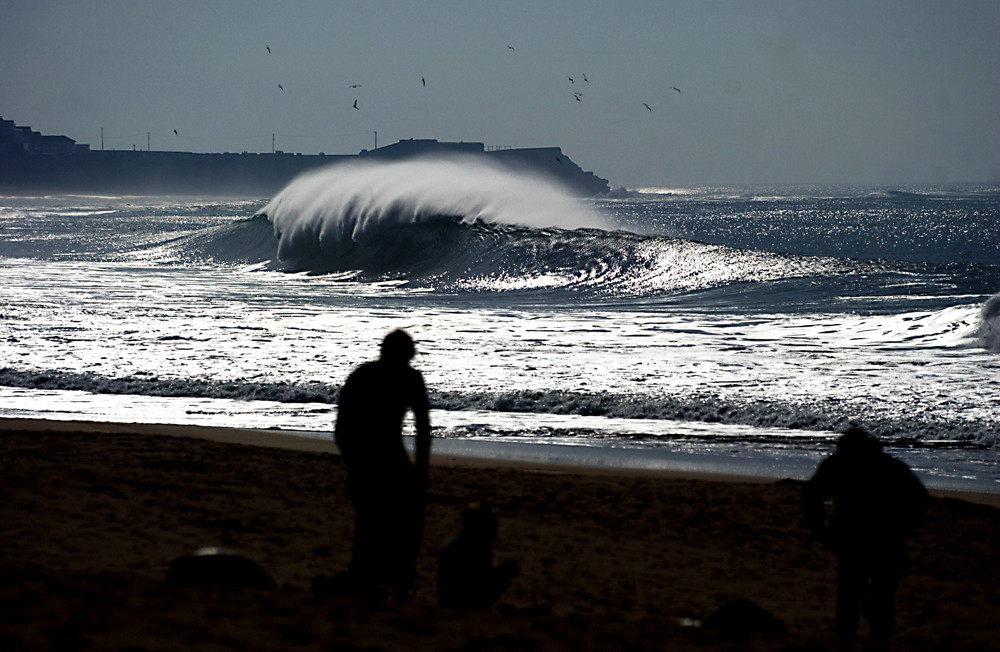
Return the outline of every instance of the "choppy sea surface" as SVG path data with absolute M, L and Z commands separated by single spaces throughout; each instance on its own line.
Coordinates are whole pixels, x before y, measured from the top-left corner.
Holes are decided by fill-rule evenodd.
M 0 416 L 195 424 L 282 429 L 328 438 L 335 419 L 339 385 L 356 365 L 376 356 L 379 339 L 392 328 L 405 327 L 418 342 L 417 366 L 430 388 L 436 437 L 441 446 L 483 446 L 498 458 L 519 451 L 558 450 L 589 463 L 655 465 L 662 461 L 732 471 L 754 464 L 803 478 L 832 448 L 838 430 L 855 423 L 880 436 L 891 453 L 907 460 L 930 485 L 1000 491 L 1000 188 L 993 186 L 654 188 L 621 190 L 601 199 L 574 199 L 554 182 L 469 160 L 432 160 L 334 167 L 300 177 L 274 198 L 245 199 L 64 195 L 0 197 Z

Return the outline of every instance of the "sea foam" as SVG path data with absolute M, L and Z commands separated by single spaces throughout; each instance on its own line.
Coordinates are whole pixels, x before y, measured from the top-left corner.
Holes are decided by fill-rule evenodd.
M 732 399 L 712 394 L 688 396 L 625 394 L 603 391 L 530 390 L 518 389 L 491 391 L 430 389 L 429 395 L 435 410 L 595 416 L 624 419 L 736 425 L 785 430 L 789 435 L 777 439 L 787 442 L 825 439 L 848 425 L 861 425 L 887 442 L 903 442 L 912 447 L 919 446 L 929 432 L 937 435 L 922 445 L 934 447 L 954 443 L 995 448 L 1000 445 L 997 422 L 972 418 L 956 420 L 918 411 L 902 414 L 873 409 L 858 412 L 856 406 L 833 397 L 822 397 L 761 401 Z M 268 381 L 245 379 L 214 380 L 209 378 L 111 377 L 89 372 L 22 370 L 0 367 L 0 387 L 17 387 L 43 391 L 71 391 L 97 394 L 226 399 L 245 401 L 272 401 L 284 404 L 314 403 L 318 406 L 336 404 L 341 389 L 336 383 Z M 633 441 L 655 441 L 654 427 L 648 432 L 634 432 L 627 437 Z M 492 436 L 523 436 L 521 429 L 507 430 L 494 428 Z M 607 437 L 598 432 L 590 437 Z M 757 433 L 753 439 L 763 441 Z M 585 433 L 576 433 L 585 440 Z

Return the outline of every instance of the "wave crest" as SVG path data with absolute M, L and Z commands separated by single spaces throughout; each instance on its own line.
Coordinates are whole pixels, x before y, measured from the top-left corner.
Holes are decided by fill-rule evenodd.
M 988 350 L 995 353 L 1000 353 L 1000 293 L 993 296 L 984 303 L 980 313 L 979 336 L 983 346 Z
M 385 246 L 390 256 L 406 244 L 406 238 L 400 238 L 401 229 L 428 224 L 466 224 L 482 223 L 542 228 L 607 228 L 605 221 L 591 206 L 573 198 L 568 190 L 553 179 L 512 169 L 505 165 L 472 157 L 453 156 L 416 158 L 399 161 L 361 161 L 330 166 L 298 176 L 260 211 L 271 219 L 278 241 L 278 258 L 286 267 L 324 271 L 350 268 L 349 261 L 341 261 L 355 245 L 378 249 Z

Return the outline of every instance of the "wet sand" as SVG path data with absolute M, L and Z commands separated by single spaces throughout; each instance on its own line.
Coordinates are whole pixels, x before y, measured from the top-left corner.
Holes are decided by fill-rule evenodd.
M 858 642 L 843 647 L 833 636 L 834 559 L 804 528 L 798 507 L 800 482 L 548 466 L 434 457 L 417 589 L 412 603 L 349 599 L 312 593 L 312 579 L 343 571 L 349 561 L 352 520 L 343 464 L 331 442 L 279 436 L 264 432 L 205 428 L 55 422 L 0 419 L 4 469 L 0 482 L 0 650 L 329 650 L 333 649 L 438 650 L 778 650 L 867 649 L 865 625 Z M 996 615 L 1000 612 L 1000 511 L 996 495 L 936 494 L 925 521 L 911 541 L 912 566 L 898 593 L 897 627 L 890 650 L 998 650 Z M 477 501 L 490 503 L 501 524 L 494 559 L 515 558 L 522 571 L 492 611 L 475 613 L 436 606 L 435 553 L 459 528 L 462 508 Z M 209 544 L 236 549 L 261 565 L 277 581 L 278 589 L 180 587 L 165 581 L 171 561 Z M 750 600 L 785 625 L 783 634 L 705 627 L 709 615 L 734 599 Z

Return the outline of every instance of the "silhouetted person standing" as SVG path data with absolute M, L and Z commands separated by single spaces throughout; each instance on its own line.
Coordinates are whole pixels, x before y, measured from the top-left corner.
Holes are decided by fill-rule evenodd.
M 861 429 L 852 427 L 844 431 L 838 442 L 835 453 L 823 461 L 804 488 L 802 504 L 807 524 L 837 556 L 838 590 L 836 608 L 836 631 L 841 638 L 854 638 L 859 624 L 859 614 L 863 610 L 869 622 L 872 639 L 887 640 L 894 624 L 895 593 L 908 563 L 906 540 L 925 512 L 928 501 L 926 490 L 907 465 L 883 452 L 878 440 Z M 828 520 L 824 502 L 832 496 L 833 511 Z
M 362 365 L 351 373 L 341 389 L 335 434 L 336 442 L 346 463 L 351 497 L 356 517 L 350 574 L 352 582 L 359 588 L 376 589 L 389 586 L 398 600 L 407 599 L 414 580 L 415 568 L 424 522 L 424 491 L 427 485 L 430 438 L 429 407 L 422 375 L 408 364 L 415 354 L 414 342 L 406 332 L 396 329 L 383 339 L 379 359 Z M 403 446 L 402 423 L 408 409 L 413 411 L 417 434 L 415 465 Z

